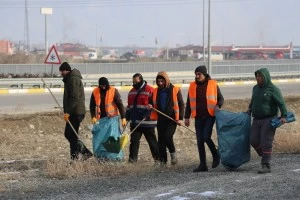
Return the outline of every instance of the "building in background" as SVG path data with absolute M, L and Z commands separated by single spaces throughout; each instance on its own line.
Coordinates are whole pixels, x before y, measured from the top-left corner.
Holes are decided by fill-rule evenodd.
M 11 42 L 7 40 L 0 40 L 0 53 L 4 53 L 5 54 L 10 55 L 14 54 L 14 44 Z
M 57 44 L 56 47 L 57 52 L 59 55 L 63 55 L 72 56 L 73 58 L 92 59 L 96 59 L 97 57 L 96 51 L 87 47 L 87 46 L 81 44 L 75 43 L 77 44 L 69 43 L 64 43 L 60 44 Z

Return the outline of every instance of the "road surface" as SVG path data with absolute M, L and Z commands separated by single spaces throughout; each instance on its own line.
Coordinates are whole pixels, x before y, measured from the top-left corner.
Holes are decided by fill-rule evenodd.
M 0 98 L 1 99 L 0 104 L 1 109 L 0 114 L 25 112 L 27 113 L 41 111 L 49 111 L 53 110 L 57 106 L 50 93 L 42 93 L 40 94 L 19 94 L 1 95 Z M 219 86 L 222 92 L 225 99 L 242 99 L 251 97 L 252 89 L 253 85 L 234 85 L 230 86 Z M 284 96 L 291 95 L 299 95 L 300 81 L 295 83 L 281 83 L 276 85 L 281 89 Z M 125 107 L 127 104 L 127 98 L 128 90 L 121 90 L 120 93 L 122 97 Z M 54 93 L 54 94 L 61 106 L 62 106 L 62 99 L 63 93 Z M 91 92 L 86 92 L 86 106 L 88 109 L 91 93 Z M 182 88 L 182 92 L 184 100 L 186 101 L 187 95 L 187 88 Z

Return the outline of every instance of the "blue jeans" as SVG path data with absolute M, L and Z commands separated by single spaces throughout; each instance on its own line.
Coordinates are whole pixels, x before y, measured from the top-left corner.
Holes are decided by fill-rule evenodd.
M 209 148 L 211 152 L 213 157 L 219 156 L 218 155 L 217 150 L 214 143 L 211 138 L 213 127 L 215 121 L 215 117 L 207 117 L 205 118 L 195 118 L 195 125 L 197 141 L 198 151 L 201 165 L 202 164 L 206 164 L 206 158 L 205 145 L 204 146 L 205 142 Z

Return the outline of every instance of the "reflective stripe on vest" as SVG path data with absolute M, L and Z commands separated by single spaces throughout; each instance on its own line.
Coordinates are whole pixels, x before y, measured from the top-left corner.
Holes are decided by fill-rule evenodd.
M 105 100 L 105 110 L 108 117 L 111 117 L 119 115 L 118 109 L 114 101 L 115 89 L 114 87 L 110 86 L 109 90 L 107 90 Z M 100 119 L 101 113 L 100 107 L 101 101 L 100 92 L 100 88 L 95 88 L 93 92 L 93 94 L 95 99 L 96 109 L 95 107 L 96 113 L 96 118 L 99 119 Z
M 179 120 L 179 107 L 178 102 L 177 95 L 180 89 L 179 87 L 174 86 L 173 89 L 173 93 L 172 91 L 173 95 L 172 97 L 173 99 L 173 105 L 174 103 L 173 107 L 175 115 L 175 120 Z M 156 110 L 157 108 L 157 94 L 158 88 L 155 88 L 153 94 L 153 106 Z M 150 118 L 154 120 L 157 120 L 158 117 L 157 112 L 153 110 L 151 113 Z
M 217 82 L 214 80 L 209 80 L 207 86 L 206 93 L 207 107 L 208 111 L 211 116 L 215 116 L 215 114 L 214 109 L 217 103 Z M 190 85 L 189 90 L 188 92 L 190 101 L 191 113 L 192 117 L 195 117 L 196 115 L 196 90 L 197 86 L 196 82 L 191 82 Z

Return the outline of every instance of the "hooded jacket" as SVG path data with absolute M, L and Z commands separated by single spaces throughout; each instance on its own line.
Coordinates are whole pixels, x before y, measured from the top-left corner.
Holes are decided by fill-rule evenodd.
M 156 79 L 156 84 L 158 79 L 161 77 L 166 81 L 166 85 L 165 88 L 161 89 L 159 88 L 155 88 L 155 92 L 157 92 L 157 96 L 156 99 L 151 99 L 153 100 L 149 103 L 152 105 L 155 100 L 157 103 L 157 109 L 162 112 L 174 119 L 175 119 L 175 114 L 174 105 L 173 94 L 174 90 L 173 90 L 175 86 L 174 85 L 170 83 L 170 79 L 165 71 L 160 71 L 162 72 L 158 72 Z M 179 88 L 178 87 L 178 92 L 176 96 L 177 98 L 178 106 L 179 110 L 179 120 L 183 120 L 184 108 L 184 103 L 183 99 L 182 94 Z M 158 114 L 158 120 L 170 120 L 164 116 L 160 114 Z M 163 102 L 166 105 L 162 105 Z
M 84 89 L 82 81 L 82 77 L 79 70 L 75 69 L 74 69 L 63 78 L 64 85 L 63 106 L 64 112 L 69 114 L 72 115 L 77 115 L 84 114 L 86 113 L 85 104 L 85 98 Z
M 284 100 L 280 90 L 271 81 L 270 73 L 269 72 L 267 68 L 263 68 L 256 71 L 255 72 L 255 77 L 259 72 L 263 77 L 263 84 L 262 86 L 258 85 L 258 84 L 253 87 L 252 94 L 251 103 L 250 101 L 249 109 L 252 113 L 252 117 L 260 119 L 277 116 L 278 112 L 278 108 L 279 108 L 281 113 L 281 117 L 286 117 L 287 113 L 287 112 Z

